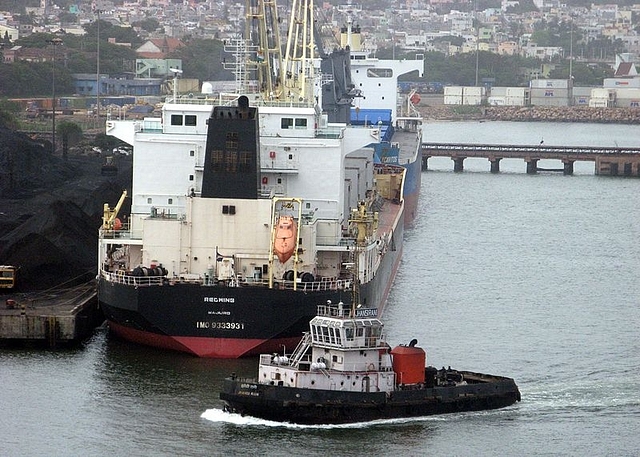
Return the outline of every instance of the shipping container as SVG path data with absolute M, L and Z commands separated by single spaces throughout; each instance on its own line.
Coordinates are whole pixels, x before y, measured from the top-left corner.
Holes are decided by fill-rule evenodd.
M 463 97 L 462 104 L 465 105 L 481 105 L 484 99 L 484 97 L 479 95 L 466 95 Z
M 462 105 L 462 95 L 445 95 L 444 98 L 444 105 Z
M 636 99 L 640 98 L 640 89 L 630 88 L 617 88 L 619 89 L 615 89 L 615 95 L 617 99 L 623 98 L 626 99 Z
M 591 98 L 589 101 L 589 107 L 596 108 L 604 108 L 611 107 L 612 103 L 612 102 L 607 99 L 597 98 Z
M 526 97 L 526 95 L 529 91 L 529 88 L 523 87 L 508 87 L 506 93 L 507 96 L 520 97 Z
M 573 104 L 577 106 L 589 106 L 590 97 L 586 96 L 579 95 L 577 96 L 574 95 L 573 100 Z
M 461 86 L 448 86 L 444 87 L 444 93 L 445 97 L 449 95 L 450 96 L 461 96 L 463 93 L 463 87 Z
M 615 102 L 615 106 L 619 107 L 630 108 L 640 108 L 640 98 L 622 98 L 618 97 Z
M 484 96 L 486 92 L 486 88 L 484 87 L 470 86 L 467 86 L 463 87 L 463 94 L 465 97 L 468 96 Z
M 493 97 L 503 97 L 507 95 L 508 87 L 491 87 L 490 90 L 490 96 Z
M 640 88 L 640 78 L 605 78 L 603 82 L 603 88 Z
M 530 87 L 539 89 L 543 88 L 564 89 L 568 89 L 569 85 L 569 81 L 565 79 L 536 79 L 530 81 Z
M 539 88 L 532 88 L 530 91 L 531 98 L 560 98 L 569 99 L 569 89 Z
M 505 98 L 505 104 L 508 106 L 525 106 L 529 99 L 523 96 L 508 96 L 506 97 Z
M 607 88 L 592 88 L 590 96 L 594 99 L 602 99 L 611 100 L 615 99 L 615 90 Z
M 569 106 L 569 101 L 568 97 L 563 98 L 557 97 L 535 97 L 531 96 L 531 105 L 536 106 Z
M 506 100 L 505 96 L 491 96 L 487 98 L 488 104 L 488 105 L 493 106 L 503 106 L 506 104 Z

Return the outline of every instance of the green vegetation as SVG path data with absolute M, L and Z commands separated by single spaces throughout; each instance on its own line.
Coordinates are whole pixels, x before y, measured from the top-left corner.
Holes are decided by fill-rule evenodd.
M 76 123 L 67 121 L 63 121 L 57 126 L 56 131 L 61 136 L 62 144 L 62 157 L 66 160 L 68 156 L 69 147 L 74 145 L 82 141 L 83 137 L 83 132 L 81 127 Z

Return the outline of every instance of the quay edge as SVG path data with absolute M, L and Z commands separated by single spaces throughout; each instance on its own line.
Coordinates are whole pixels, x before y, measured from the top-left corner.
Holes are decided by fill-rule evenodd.
M 12 295 L 6 294 L 2 296 L 3 304 L 0 308 L 0 346 L 36 346 L 50 349 L 74 346 L 91 336 L 96 328 L 104 322 L 104 316 L 98 304 L 96 287 L 93 281 L 78 288 L 68 289 L 40 295 L 28 294 Z

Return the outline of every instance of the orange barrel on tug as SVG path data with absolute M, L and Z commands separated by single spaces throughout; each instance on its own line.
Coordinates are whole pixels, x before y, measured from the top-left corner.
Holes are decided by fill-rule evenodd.
M 413 340 L 409 346 L 401 345 L 392 349 L 391 354 L 393 358 L 393 369 L 396 374 L 398 384 L 416 384 L 425 382 L 426 353 L 423 348 L 415 347 L 417 341 Z

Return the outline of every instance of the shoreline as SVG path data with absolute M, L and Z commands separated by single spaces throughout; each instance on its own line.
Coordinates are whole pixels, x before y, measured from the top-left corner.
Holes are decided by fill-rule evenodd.
M 640 108 L 595 108 L 583 106 L 563 107 L 539 106 L 483 106 L 461 105 L 442 105 L 438 106 L 419 106 L 418 109 L 424 120 L 470 121 L 468 120 L 497 121 L 532 122 L 572 122 L 595 123 L 640 124 Z

